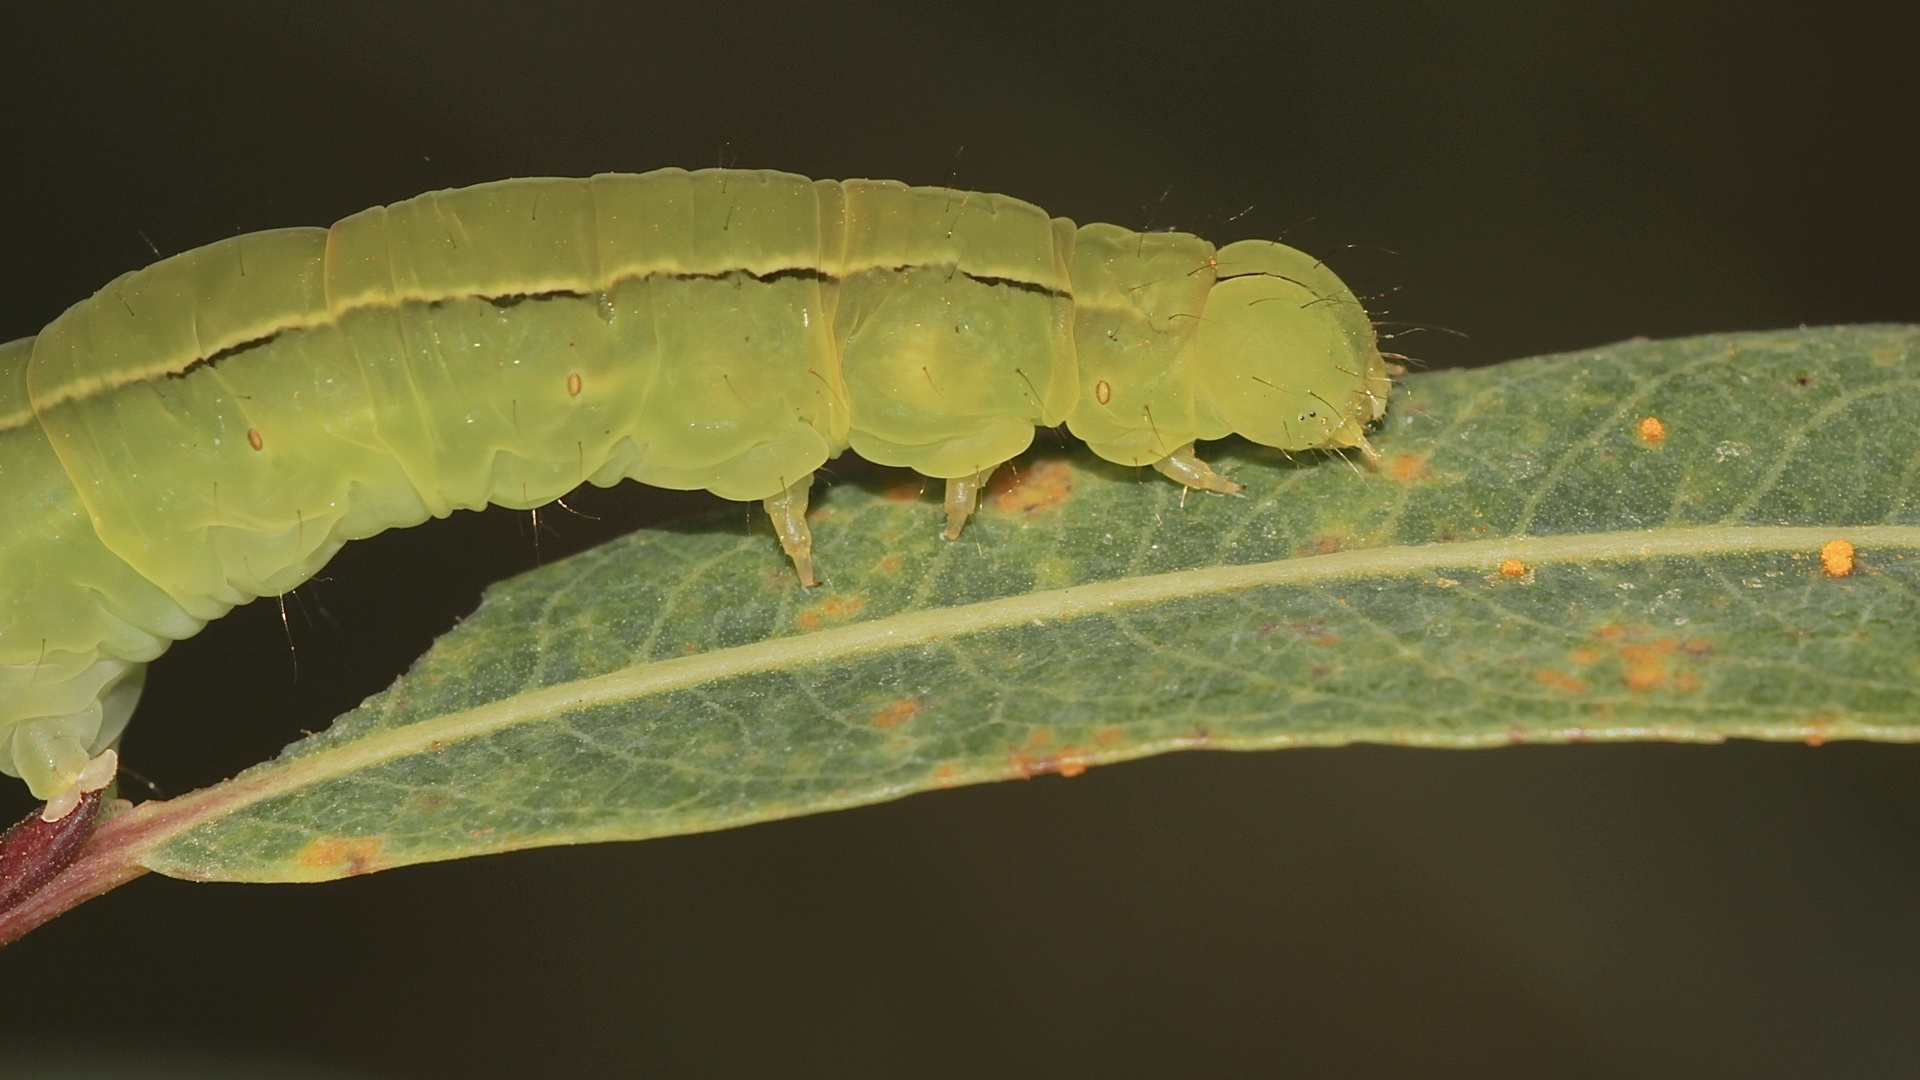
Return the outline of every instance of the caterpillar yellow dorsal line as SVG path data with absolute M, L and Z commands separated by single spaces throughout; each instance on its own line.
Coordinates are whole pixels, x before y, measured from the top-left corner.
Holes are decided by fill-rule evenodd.
M 1367 316 L 1351 292 L 1319 261 L 1278 243 L 1248 240 L 1217 249 L 1195 236 L 1074 223 L 1007 196 L 867 180 L 821 181 L 770 171 L 668 169 L 641 175 L 517 179 L 428 194 L 318 228 L 280 229 L 226 239 L 121 276 L 32 337 L 0 348 L 0 767 L 59 808 L 113 766 L 106 754 L 136 702 L 144 664 L 237 604 L 297 587 L 347 541 L 487 503 L 536 508 L 585 481 L 608 486 L 622 479 L 764 503 L 802 584 L 814 582 L 806 504 L 815 469 L 843 451 L 947 480 L 945 535 L 957 538 L 994 468 L 1027 448 L 1037 427 L 1064 424 L 1106 460 L 1153 467 L 1190 488 L 1238 490 L 1193 455 L 1193 442 L 1237 434 L 1279 449 L 1358 447 L 1385 407 L 1390 383 Z

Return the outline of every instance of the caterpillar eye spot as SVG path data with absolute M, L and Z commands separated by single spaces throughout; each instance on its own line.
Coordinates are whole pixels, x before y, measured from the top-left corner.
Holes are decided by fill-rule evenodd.
M 39 531 L 19 514 L 72 513 L 95 532 L 55 574 L 0 574 L 0 611 L 31 611 L 0 635 L 0 735 L 41 799 L 68 789 L 75 755 L 104 751 L 137 698 L 144 663 L 169 643 L 161 630 L 107 634 L 102 627 L 189 627 L 252 596 L 280 594 L 315 576 L 342 540 L 412 523 L 424 497 L 433 513 L 486 504 L 543 506 L 585 480 L 609 486 L 623 479 L 762 503 L 800 586 L 817 584 L 808 503 L 815 473 L 844 451 L 944 482 L 945 536 L 959 538 L 996 469 L 1061 424 L 1107 462 L 1149 466 L 1186 487 L 1231 495 L 1242 487 L 1196 456 L 1195 443 L 1236 435 L 1280 451 L 1346 448 L 1384 409 L 1392 388 L 1368 318 L 1349 289 L 1317 259 L 1269 240 L 1216 246 L 1196 235 L 1067 222 L 1014 197 L 869 180 L 823 181 L 772 171 L 667 169 L 650 173 L 508 180 L 422 196 L 319 227 L 238 236 L 154 262 L 73 306 L 35 337 L 0 346 L 0 415 L 24 418 L 0 432 L 0 545 Z M 1037 515 L 1067 502 L 1072 470 L 1041 463 L 986 494 L 993 511 Z M 333 840 L 303 855 L 316 866 L 378 867 L 382 853 Z M 251 462 L 193 451 L 226 442 L 233 403 L 244 402 Z M 23 759 L 18 725 L 45 720 L 62 732 L 62 749 Z M 353 341 L 427 343 L 393 349 L 378 380 L 363 377 Z M 829 596 L 803 613 L 803 630 L 854 616 L 859 598 Z M 125 439 L 112 455 L 92 451 L 89 432 L 110 421 Z M 377 437 L 375 416 L 419 425 L 399 440 Z M 75 658 L 51 690 L 41 651 Z M 1337 343 L 1306 355 L 1274 350 L 1291 339 Z M 598 380 L 592 409 L 578 407 L 588 378 Z M 1303 399 L 1330 410 L 1286 416 Z M 275 430 L 276 456 L 264 457 L 264 429 Z M 1126 407 L 1109 408 L 1124 379 Z

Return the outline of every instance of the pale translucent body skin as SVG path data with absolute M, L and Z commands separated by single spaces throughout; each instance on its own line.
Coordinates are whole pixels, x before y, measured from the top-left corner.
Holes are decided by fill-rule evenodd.
M 1028 447 L 1036 427 L 1063 423 L 1105 459 L 1154 468 L 1191 488 L 1238 491 L 1193 455 L 1193 441 L 1237 434 L 1280 449 L 1366 447 L 1364 427 L 1384 411 L 1389 382 L 1365 313 L 1341 281 L 1311 256 L 1262 240 L 1216 248 L 1196 237 L 1073 223 L 1006 196 L 876 181 L 818 181 L 776 172 L 667 170 L 576 179 L 521 179 L 432 194 L 354 215 L 327 229 L 286 229 L 231 238 L 124 275 L 29 339 L 0 348 L 0 767 L 49 799 L 92 783 L 135 702 L 144 663 L 236 605 L 307 581 L 345 541 L 486 504 L 536 508 L 582 483 L 640 482 L 763 502 L 803 585 L 815 582 L 805 508 L 815 468 L 843 451 L 946 480 L 946 536 L 957 538 L 994 468 Z

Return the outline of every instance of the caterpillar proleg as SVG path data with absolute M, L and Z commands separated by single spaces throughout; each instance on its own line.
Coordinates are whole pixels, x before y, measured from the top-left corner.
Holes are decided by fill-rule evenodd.
M 344 542 L 486 504 L 537 508 L 582 483 L 638 482 L 763 502 L 802 585 L 815 582 L 805 507 L 816 468 L 843 451 L 947 481 L 945 535 L 958 537 L 993 469 L 1027 448 L 1037 427 L 1063 424 L 1105 460 L 1153 468 L 1192 488 L 1238 490 L 1193 454 L 1193 442 L 1236 434 L 1278 449 L 1359 447 L 1385 408 L 1390 384 L 1367 314 L 1323 263 L 1279 243 L 1246 240 L 1217 249 L 1195 236 L 1074 223 L 1007 196 L 867 180 L 821 181 L 770 171 L 668 169 L 641 175 L 516 179 L 430 194 L 352 215 L 329 228 L 280 229 L 224 239 L 121 276 L 32 337 L 0 347 L 0 771 L 24 778 L 36 796 L 69 806 L 98 775 L 137 698 L 145 663 L 235 606 L 306 582 Z

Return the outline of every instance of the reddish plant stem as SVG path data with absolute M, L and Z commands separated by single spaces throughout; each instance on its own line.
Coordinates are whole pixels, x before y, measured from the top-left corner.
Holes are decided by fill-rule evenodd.
M 94 831 L 101 800 L 96 790 L 83 795 L 79 803 L 58 821 L 43 820 L 40 810 L 33 812 L 0 835 L 0 913 L 9 910 L 39 890 L 72 862 Z
M 57 823 L 41 822 L 38 810 L 0 837 L 0 945 L 8 944 L 72 907 L 148 872 L 136 859 L 152 845 L 154 828 L 165 815 L 128 809 L 95 825 L 100 807 L 100 794 L 91 792 L 74 811 Z

